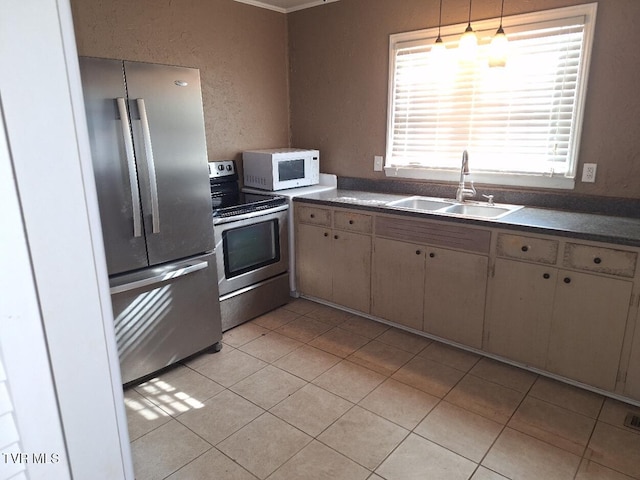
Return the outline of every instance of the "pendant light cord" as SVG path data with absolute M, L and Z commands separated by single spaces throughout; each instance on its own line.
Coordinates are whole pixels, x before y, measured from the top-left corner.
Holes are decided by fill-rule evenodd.
M 501 10 L 500 21 L 500 28 L 502 28 L 503 15 L 504 7 L 504 0 L 502 0 Z
M 443 0 L 440 0 L 439 20 L 438 29 L 438 37 L 440 40 L 441 36 L 441 32 L 442 14 L 442 4 Z
M 469 3 L 470 4 L 469 7 L 469 12 L 468 27 L 470 27 L 471 12 L 472 4 L 472 0 L 470 0 Z

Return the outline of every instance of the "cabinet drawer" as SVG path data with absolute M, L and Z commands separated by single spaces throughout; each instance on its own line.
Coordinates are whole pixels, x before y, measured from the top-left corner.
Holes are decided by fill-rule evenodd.
M 635 252 L 570 243 L 566 243 L 563 260 L 563 266 L 576 269 L 613 275 L 630 278 L 634 277 L 637 260 L 637 253 Z
M 372 233 L 372 218 L 370 215 L 339 211 L 334 211 L 334 228 L 364 233 Z
M 557 259 L 559 242 L 558 241 L 518 235 L 504 234 L 499 234 L 497 242 L 497 255 L 502 257 L 519 259 L 546 264 L 555 264 Z
M 297 218 L 299 222 L 319 225 L 331 227 L 331 210 L 323 208 L 304 206 L 296 206 Z

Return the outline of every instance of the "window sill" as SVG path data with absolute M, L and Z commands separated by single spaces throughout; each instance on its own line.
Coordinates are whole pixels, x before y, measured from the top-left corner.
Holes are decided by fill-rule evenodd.
M 466 181 L 471 181 L 480 184 L 507 186 L 534 187 L 540 188 L 569 190 L 575 188 L 575 178 L 560 176 L 551 176 L 536 174 L 492 173 L 482 172 L 474 172 L 471 169 L 471 173 L 466 177 Z M 460 175 L 459 171 L 449 170 L 443 170 L 414 167 L 399 167 L 385 166 L 384 169 L 386 177 L 453 182 L 458 182 Z

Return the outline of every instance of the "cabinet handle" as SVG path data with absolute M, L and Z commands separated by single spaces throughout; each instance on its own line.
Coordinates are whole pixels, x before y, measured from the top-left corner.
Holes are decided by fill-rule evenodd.
M 571 278 L 567 277 L 565 277 L 563 281 L 565 281 L 563 282 L 567 284 L 571 283 Z
M 416 250 L 416 255 L 421 255 L 422 251 L 421 253 L 421 250 Z
M 329 234 L 326 232 L 324 232 L 324 237 L 328 237 Z
M 340 237 L 338 235 L 334 235 L 334 239 L 338 239 Z
M 544 279 L 548 279 L 550 278 L 550 274 L 548 273 L 544 273 L 543 276 Z
M 430 258 L 434 258 L 435 257 L 435 253 L 431 252 L 429 255 Z
M 310 214 L 310 218 L 313 218 L 311 219 L 315 218 L 315 214 Z
M 349 220 L 349 222 L 347 222 L 351 225 L 355 222 L 353 220 Z
M 521 249 L 523 252 L 527 252 L 529 249 L 529 247 L 525 245 L 521 247 Z
M 597 257 L 593 259 L 594 263 L 599 264 L 602 262 L 601 258 L 599 257 Z

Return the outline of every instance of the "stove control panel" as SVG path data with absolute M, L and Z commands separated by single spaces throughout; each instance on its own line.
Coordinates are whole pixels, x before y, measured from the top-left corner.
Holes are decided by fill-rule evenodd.
M 230 176 L 236 174 L 236 170 L 235 161 L 231 160 L 226 160 L 224 161 L 216 161 L 208 162 L 209 172 L 209 177 L 214 178 Z

